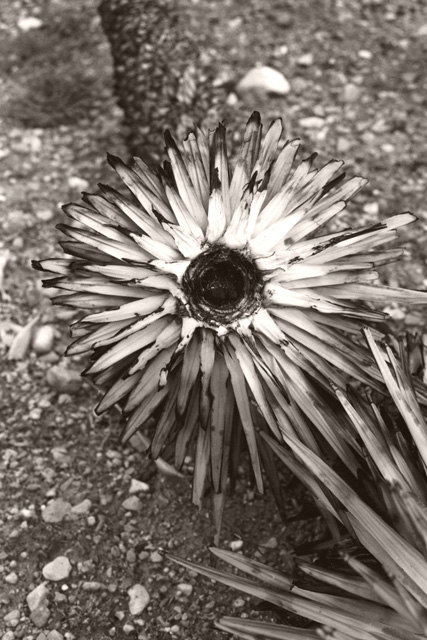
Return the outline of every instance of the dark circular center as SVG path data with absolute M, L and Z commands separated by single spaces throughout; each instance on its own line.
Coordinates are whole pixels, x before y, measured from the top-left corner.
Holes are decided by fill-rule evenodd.
M 261 280 L 260 275 L 254 263 L 241 252 L 219 245 L 214 245 L 199 255 L 191 262 L 184 275 L 182 283 L 182 288 L 188 299 L 191 313 L 197 318 L 214 325 L 231 323 L 239 317 L 253 313 L 260 303 Z

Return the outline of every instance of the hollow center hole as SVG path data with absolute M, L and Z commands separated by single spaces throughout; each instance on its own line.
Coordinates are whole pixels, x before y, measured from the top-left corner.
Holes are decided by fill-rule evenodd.
M 208 248 L 192 260 L 183 276 L 182 285 L 183 290 L 188 300 L 188 309 L 194 317 L 214 326 L 231 324 L 241 317 L 253 313 L 259 306 L 261 298 L 262 279 L 253 261 L 242 251 L 235 250 L 223 245 L 218 244 Z
M 199 282 L 201 295 L 208 304 L 215 308 L 221 308 L 235 305 L 242 299 L 245 294 L 245 273 L 240 269 L 230 260 L 220 260 L 214 262 L 207 268 L 201 274 Z

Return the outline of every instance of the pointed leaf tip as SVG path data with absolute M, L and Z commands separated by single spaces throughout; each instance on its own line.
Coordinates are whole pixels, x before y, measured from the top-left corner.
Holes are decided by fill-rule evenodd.
M 164 130 L 164 137 L 165 143 L 167 148 L 172 148 L 178 151 L 178 148 L 176 142 L 173 137 L 169 129 Z
M 261 117 L 259 112 L 255 110 L 256 111 L 253 111 L 247 122 L 248 126 L 250 124 L 254 124 L 254 123 L 258 125 L 261 123 Z
M 124 163 L 120 157 L 116 156 L 115 155 L 108 152 L 107 153 L 106 155 L 108 164 L 114 169 L 115 169 L 118 164 L 124 164 Z

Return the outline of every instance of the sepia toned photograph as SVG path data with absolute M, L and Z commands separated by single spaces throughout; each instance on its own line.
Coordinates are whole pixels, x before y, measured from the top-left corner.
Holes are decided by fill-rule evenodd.
M 427 2 L 417 0 L 0 0 L 0 640 L 427 640 Z

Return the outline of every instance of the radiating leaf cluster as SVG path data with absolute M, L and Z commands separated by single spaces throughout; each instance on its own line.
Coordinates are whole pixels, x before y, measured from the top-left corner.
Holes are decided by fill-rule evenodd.
M 213 548 L 213 554 L 245 575 L 241 577 L 216 569 L 201 567 L 175 557 L 175 561 L 202 574 L 311 620 L 317 628 L 309 629 L 291 628 L 275 623 L 227 618 L 221 620 L 217 627 L 248 640 L 310 640 L 317 637 L 339 640 L 413 640 L 427 637 L 427 496 L 426 449 L 427 427 L 425 414 L 417 400 L 407 354 L 402 347 L 400 360 L 388 346 L 382 348 L 375 342 L 369 329 L 363 331 L 390 395 L 379 407 L 375 402 L 368 402 L 353 392 L 348 395 L 335 386 L 335 391 L 352 424 L 365 464 L 361 464 L 357 480 L 347 482 L 343 470 L 335 469 L 294 436 L 284 434 L 285 447 L 267 435 L 263 435 L 276 453 L 308 487 L 324 510 L 332 516 L 337 527 L 330 527 L 337 549 L 349 535 L 368 551 L 375 562 L 363 562 L 354 555 L 346 554 L 344 558 L 348 566 L 345 572 L 322 567 L 320 563 L 297 560 L 299 575 L 288 575 L 239 554 Z M 312 579 L 310 589 L 300 587 L 302 574 Z

